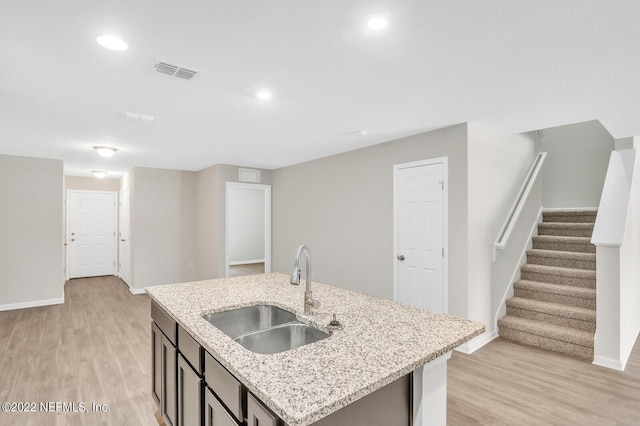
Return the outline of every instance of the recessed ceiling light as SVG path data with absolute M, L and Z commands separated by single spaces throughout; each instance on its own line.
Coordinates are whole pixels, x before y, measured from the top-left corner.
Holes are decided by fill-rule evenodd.
M 368 21 L 367 25 L 369 29 L 378 31 L 384 29 L 388 24 L 387 19 L 382 16 L 374 16 Z
M 270 91 L 266 90 L 261 90 L 257 92 L 256 93 L 256 97 L 261 100 L 268 100 L 272 98 L 272 94 Z
M 116 149 L 111 147 L 99 146 L 95 146 L 94 148 L 99 155 L 103 157 L 110 157 L 118 150 Z
M 123 51 L 128 49 L 128 45 L 124 41 L 117 37 L 112 35 L 103 35 L 96 39 L 99 44 L 104 47 L 111 50 L 119 51 Z
M 105 178 L 107 176 L 107 172 L 105 171 L 92 171 L 91 173 L 97 178 Z

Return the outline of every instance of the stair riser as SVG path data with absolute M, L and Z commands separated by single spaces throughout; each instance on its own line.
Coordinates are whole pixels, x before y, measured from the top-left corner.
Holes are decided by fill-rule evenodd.
M 569 259 L 553 257 L 546 257 L 542 256 L 528 255 L 527 258 L 527 263 L 532 264 L 550 266 L 559 267 L 563 267 L 575 269 L 590 270 L 596 270 L 596 262 L 592 261 L 573 259 Z
M 540 301 L 556 303 L 575 307 L 591 309 L 596 309 L 596 303 L 595 299 L 590 299 L 557 294 L 553 293 L 549 293 L 532 290 L 514 288 L 514 296 Z
M 563 228 L 547 228 L 539 225 L 538 232 L 539 235 L 564 236 L 583 237 L 591 237 L 594 229 L 585 229 Z
M 596 287 L 596 280 L 587 278 L 569 277 L 557 275 L 540 273 L 528 271 L 521 271 L 521 279 L 531 281 L 556 284 L 577 287 L 595 289 Z
M 569 243 L 561 242 L 539 241 L 534 238 L 533 244 L 533 248 L 536 249 L 552 250 L 561 251 L 575 252 L 586 253 L 596 253 L 596 247 L 591 244 L 573 244 Z
M 595 214 L 579 215 L 562 215 L 551 213 L 543 213 L 543 222 L 547 222 L 578 223 L 595 223 L 596 216 Z
M 540 348 L 547 350 L 561 353 L 589 361 L 593 360 L 593 348 L 586 347 L 545 337 L 533 335 L 528 333 L 501 326 L 499 329 L 499 335 L 504 338 L 523 344 Z
M 546 323 L 567 327 L 590 332 L 595 332 L 595 321 L 588 321 L 564 317 L 546 313 L 517 308 L 507 306 L 507 314 L 519 317 Z

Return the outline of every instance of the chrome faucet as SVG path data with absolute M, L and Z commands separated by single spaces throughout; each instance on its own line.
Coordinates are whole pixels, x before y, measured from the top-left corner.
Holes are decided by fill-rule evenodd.
M 300 258 L 303 251 L 305 252 L 306 262 L 306 287 L 304 297 L 304 313 L 311 316 L 313 313 L 312 308 L 318 309 L 320 306 L 320 302 L 313 299 L 311 288 L 311 257 L 309 249 L 306 245 L 300 245 L 298 249 L 294 266 L 290 281 L 291 285 L 299 285 L 300 283 L 301 270 L 300 265 Z

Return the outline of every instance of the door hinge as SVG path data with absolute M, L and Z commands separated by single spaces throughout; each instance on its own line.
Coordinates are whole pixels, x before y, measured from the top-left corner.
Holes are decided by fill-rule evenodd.
M 444 181 L 439 181 L 439 182 L 441 185 L 441 190 L 444 191 Z
M 444 248 L 442 248 L 441 253 L 442 253 L 442 257 L 444 257 Z

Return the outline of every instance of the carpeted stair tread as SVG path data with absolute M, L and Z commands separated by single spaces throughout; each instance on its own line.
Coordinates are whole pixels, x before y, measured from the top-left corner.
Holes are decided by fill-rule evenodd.
M 590 270 L 595 270 L 596 266 L 596 257 L 595 253 L 590 253 L 563 251 L 553 250 L 533 249 L 527 251 L 527 262 L 531 264 L 538 264 L 542 265 L 563 267 Z
M 587 237 L 591 237 L 592 233 L 593 233 L 594 223 L 584 223 L 562 222 L 543 222 L 538 225 L 538 231 L 539 235 L 571 236 Z
M 592 270 L 578 269 L 544 265 L 532 264 L 526 264 L 521 267 L 521 278 L 527 280 L 545 282 L 570 286 L 590 288 L 595 288 L 596 284 L 596 271 Z
M 515 330 L 542 337 L 569 343 L 589 348 L 593 348 L 594 340 L 594 333 L 586 331 L 573 329 L 552 324 L 548 324 L 509 315 L 505 315 L 499 322 L 500 327 L 506 327 Z
M 595 322 L 596 318 L 596 313 L 595 309 L 589 309 L 542 301 L 528 299 L 519 297 L 513 297 L 507 301 L 507 306 L 527 310 L 568 318 L 590 322 Z
M 548 257 L 567 259 L 573 260 L 594 261 L 597 259 L 595 253 L 573 252 L 562 251 L 554 250 L 532 249 L 527 251 L 527 256 Z
M 597 211 L 556 211 L 554 212 L 543 212 L 543 222 L 563 222 L 584 223 L 595 222 Z
M 525 280 L 519 280 L 514 285 L 514 289 L 522 289 L 544 293 L 566 296 L 570 296 L 594 300 L 596 299 L 596 290 L 590 288 L 576 287 L 559 284 L 541 282 Z
M 593 347 L 587 347 L 550 338 L 534 335 L 529 333 L 502 326 L 499 330 L 499 335 L 514 342 L 564 354 L 587 361 L 593 361 Z
M 591 237 L 562 236 L 550 235 L 539 235 L 533 237 L 533 249 L 540 249 L 577 252 L 595 253 L 595 246 L 591 242 Z
M 586 279 L 596 279 L 596 270 L 589 270 L 569 268 L 542 265 L 530 264 L 529 263 L 522 265 L 521 272 L 530 272 L 548 275 L 555 275 L 567 277 L 572 277 Z

